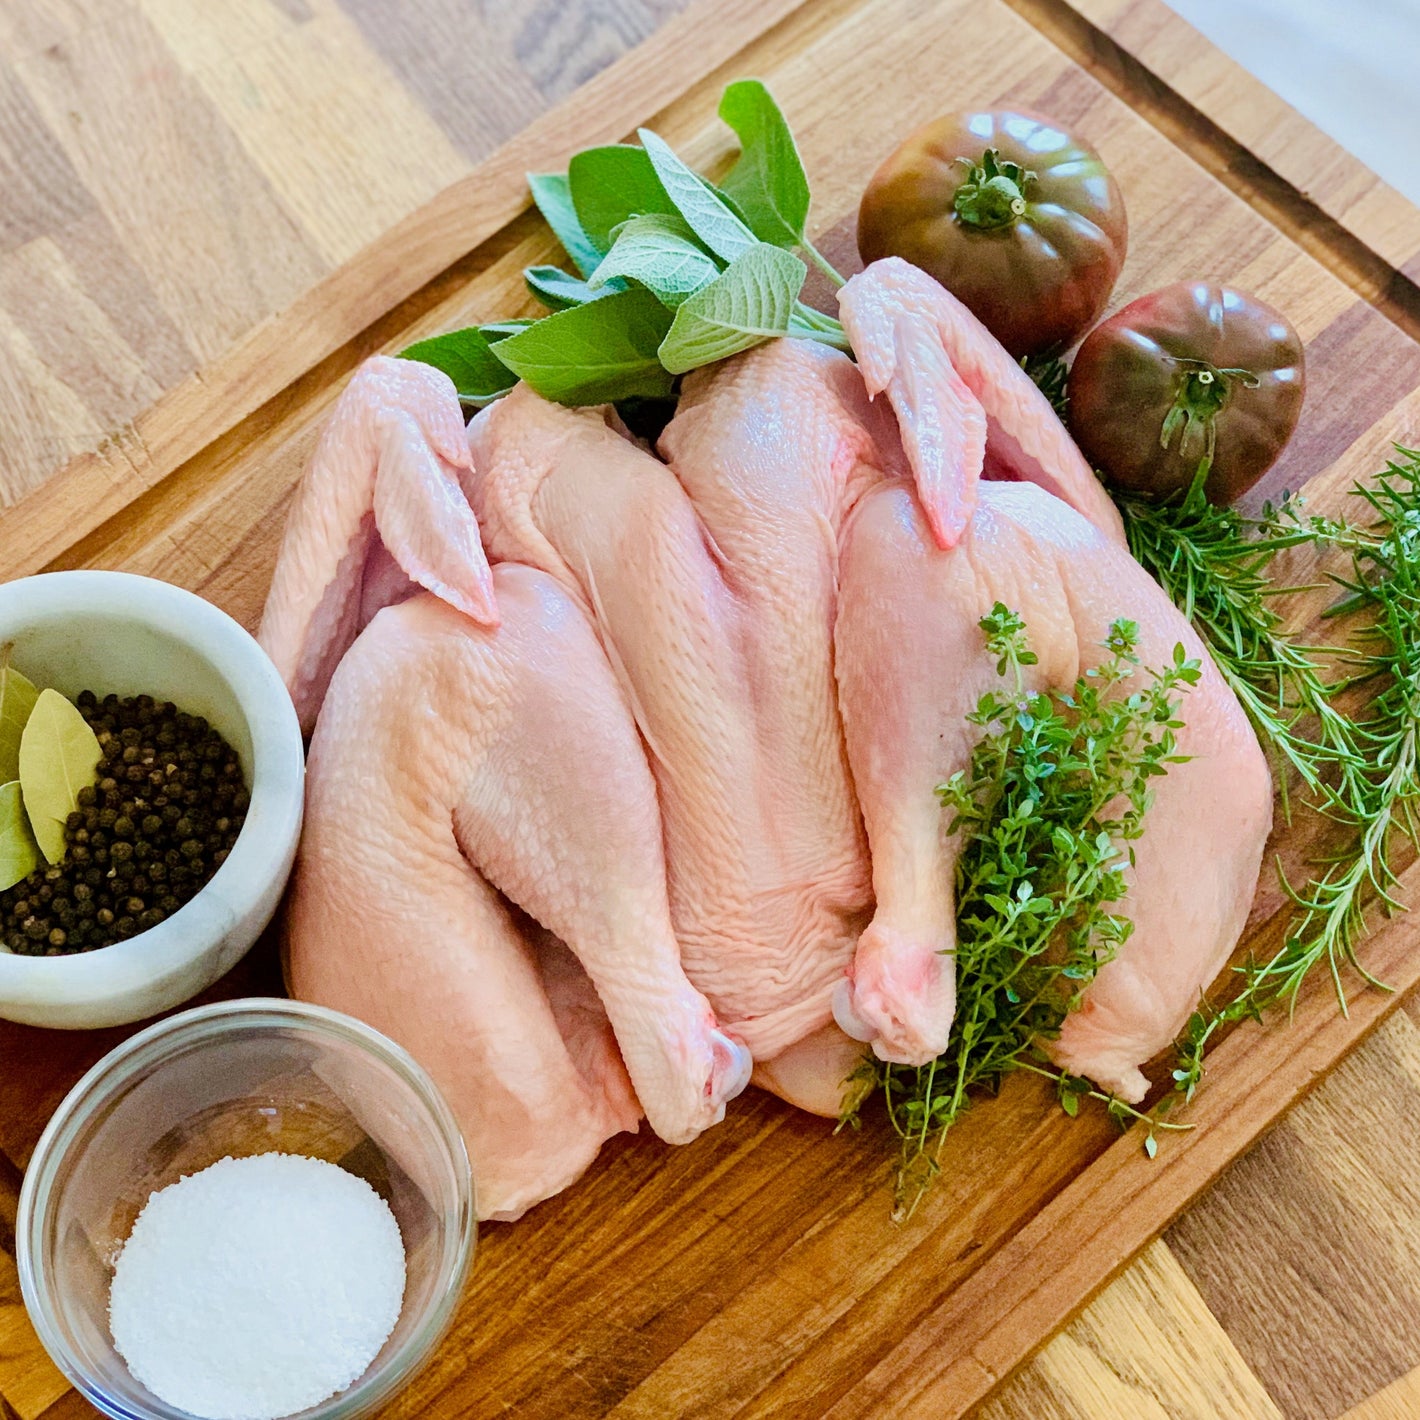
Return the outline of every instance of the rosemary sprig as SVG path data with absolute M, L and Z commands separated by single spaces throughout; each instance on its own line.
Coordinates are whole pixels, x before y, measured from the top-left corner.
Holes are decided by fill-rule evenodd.
M 1283 551 L 1327 538 L 1331 524 L 1301 521 L 1291 503 L 1256 520 L 1209 502 L 1203 490 L 1209 469 L 1205 462 L 1185 498 L 1158 502 L 1127 493 L 1116 494 L 1134 557 L 1153 575 L 1208 645 L 1221 672 L 1237 696 L 1279 772 L 1284 814 L 1290 815 L 1289 769 L 1312 795 L 1321 794 L 1333 768 L 1343 781 L 1337 788 L 1344 794 L 1366 767 L 1348 720 L 1334 705 L 1335 686 L 1323 672 L 1311 649 L 1288 637 L 1270 600 L 1284 590 L 1267 575 L 1275 557 Z
M 898 1183 L 898 1216 L 909 1214 L 933 1178 L 944 1136 L 981 1089 L 994 1089 L 1005 1074 L 1023 1068 L 1052 1076 L 1068 1113 L 1089 1093 L 1134 1118 L 1138 1112 L 1048 1068 L 1039 1043 L 1054 1036 L 1097 972 L 1127 940 L 1133 924 L 1110 907 L 1125 896 L 1129 843 L 1141 836 L 1153 780 L 1174 764 L 1179 693 L 1197 682 L 1200 667 L 1177 646 L 1172 665 L 1139 673 L 1137 625 L 1120 619 L 1109 630 L 1104 663 L 1080 676 L 1071 693 L 1028 691 L 1026 669 L 1035 663 L 1021 618 L 999 602 L 981 624 L 1004 686 L 983 696 L 968 719 L 984 731 L 968 766 L 936 790 L 964 843 L 957 871 L 957 1012 L 945 1054 L 915 1070 L 866 1059 L 853 1078 L 847 1119 L 878 1092 L 903 1146 Z
M 1282 946 L 1269 960 L 1245 963 L 1238 992 L 1221 1008 L 1202 1003 L 1180 1037 L 1174 1079 L 1177 1092 L 1190 1099 L 1202 1078 L 1205 1049 L 1222 1025 L 1294 1003 L 1304 981 L 1325 962 L 1343 1011 L 1347 1008 L 1343 968 L 1349 966 L 1370 984 L 1380 985 L 1359 960 L 1358 949 L 1375 912 L 1398 909 L 1393 853 L 1400 836 L 1417 843 L 1417 803 L 1420 799 L 1420 452 L 1402 448 L 1373 484 L 1352 490 L 1366 509 L 1361 525 L 1302 515 L 1295 504 L 1269 511 L 1258 521 L 1201 503 L 1201 483 L 1181 503 L 1158 505 L 1122 500 L 1132 548 L 1210 644 L 1215 660 L 1245 705 L 1265 745 L 1300 777 L 1309 805 L 1341 825 L 1343 837 L 1312 880 L 1300 888 L 1284 882 L 1296 908 Z M 1344 570 L 1328 573 L 1344 594 L 1330 614 L 1359 614 L 1359 626 L 1341 647 L 1306 648 L 1288 637 L 1268 599 L 1277 593 L 1266 572 L 1279 550 L 1305 543 L 1343 562 Z M 1359 685 L 1372 692 L 1368 706 L 1353 720 L 1335 707 L 1340 692 Z

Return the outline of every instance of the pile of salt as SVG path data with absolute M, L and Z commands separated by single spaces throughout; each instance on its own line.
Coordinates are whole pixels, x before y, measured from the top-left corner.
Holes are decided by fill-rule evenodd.
M 401 1310 L 406 1263 L 398 1224 L 385 1201 L 364 1181 L 331 1163 L 292 1154 L 271 1153 L 239 1159 L 227 1158 L 150 1196 L 118 1258 L 110 1294 L 110 1324 L 116 1348 L 135 1377 L 161 1400 L 208 1420 L 278 1420 L 320 1402 L 348 1386 L 362 1374 L 390 1334 Z

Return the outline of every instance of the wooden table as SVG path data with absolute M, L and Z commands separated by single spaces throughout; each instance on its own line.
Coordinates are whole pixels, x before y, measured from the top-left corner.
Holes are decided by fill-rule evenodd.
M 66 463 L 133 474 L 181 449 L 181 419 L 161 427 L 142 419 L 164 393 L 193 389 L 236 348 L 257 349 L 280 311 L 633 44 L 672 19 L 685 0 L 544 0 L 521 6 L 456 4 L 456 0 L 119 0 L 8 0 L 0 10 L 0 508 L 36 493 Z M 1092 1420 L 1276 1416 L 1381 1420 L 1420 1415 L 1420 1006 L 1410 1000 L 980 1410 L 990 1420 Z M 1124 90 L 1153 123 L 1412 333 L 1420 330 L 1420 216 L 1153 0 L 1010 0 L 1039 30 L 1109 87 Z M 25 1069 L 40 1044 L 37 1033 L 2 1029 L 0 1046 L 0 1418 L 58 1420 L 89 1413 L 40 1352 L 19 1302 L 11 1224 L 22 1167 L 56 1095 Z M 108 1033 L 42 1043 L 78 1068 L 110 1043 Z M 227 991 L 271 988 L 271 953 L 258 951 Z M 8 520 L 0 517 L 0 558 L 13 570 L 27 559 Z

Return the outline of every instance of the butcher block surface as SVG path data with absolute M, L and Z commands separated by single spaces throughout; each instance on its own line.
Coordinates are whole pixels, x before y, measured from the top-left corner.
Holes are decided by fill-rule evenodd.
M 731 0 L 680 5 L 609 0 L 539 5 L 551 34 L 591 35 L 614 52 L 656 27 L 641 49 L 601 56 L 584 86 L 547 113 L 525 93 L 514 130 L 502 97 L 481 90 L 476 58 L 437 44 L 443 6 L 376 7 L 357 0 L 233 0 L 219 35 L 164 0 L 16 1 L 0 21 L 0 81 L 30 97 L 0 110 L 0 156 L 39 180 L 55 127 L 96 117 L 146 63 L 154 127 L 127 113 L 129 144 L 184 142 L 162 86 L 172 81 L 241 150 L 326 173 L 360 130 L 305 125 L 309 65 L 367 75 L 383 152 L 407 154 L 406 185 L 374 194 L 349 236 L 327 179 L 268 178 L 282 196 L 201 239 L 236 243 L 265 298 L 191 345 L 104 415 L 66 425 L 67 398 L 44 386 L 26 396 L 34 426 L 17 440 L 5 381 L 0 569 L 115 566 L 187 585 L 256 625 L 290 496 L 321 420 L 359 359 L 445 328 L 527 310 L 520 268 L 551 256 L 550 240 L 523 200 L 520 173 L 649 123 L 702 166 L 731 152 L 713 109 L 724 82 L 749 73 L 769 82 L 798 133 L 816 196 L 812 225 L 833 260 L 852 266 L 855 199 L 876 162 L 914 125 L 947 108 L 1010 101 L 1056 114 L 1099 146 L 1129 202 L 1131 246 L 1117 301 L 1188 275 L 1231 279 L 1288 312 L 1308 344 L 1309 406 L 1270 487 L 1301 488 L 1323 510 L 1384 461 L 1390 440 L 1420 441 L 1420 329 L 1414 283 L 1398 270 L 1420 249 L 1420 216 L 1383 193 L 1367 209 L 1354 166 L 1350 201 L 1337 186 L 1307 197 L 1283 159 L 1319 136 L 1275 99 L 1254 126 L 1218 52 L 1150 0 Z M 1384 1420 L 1420 1409 L 1420 1087 L 1420 931 L 1402 916 L 1375 933 L 1368 963 L 1395 991 L 1356 992 L 1344 1016 L 1323 979 L 1304 992 L 1292 1026 L 1244 1024 L 1217 1048 L 1187 1134 L 1164 1137 L 1157 1160 L 1095 1113 L 1067 1121 L 1040 1080 L 1017 1078 L 966 1117 L 947 1145 L 941 1179 L 909 1223 L 891 1221 L 892 1142 L 877 1119 L 845 1134 L 752 1090 L 695 1145 L 670 1150 L 645 1133 L 612 1141 L 583 1182 L 514 1225 L 488 1225 L 452 1335 L 388 1416 L 988 1417 L 992 1420 L 1087 1420 L 1276 1416 Z M 44 1356 L 24 1319 L 13 1262 L 14 1201 L 36 1138 L 64 1091 L 127 1031 L 63 1034 L 0 1025 L 0 1418 L 90 1415 Z M 274 943 L 267 939 L 212 995 L 279 991 Z M 1269 873 L 1260 889 L 1246 943 L 1261 954 L 1278 944 L 1286 906 Z M 24 286 L 0 288 L 0 369 L 8 378 L 34 342 L 6 342 Z M 115 175 L 81 171 L 83 191 L 143 229 Z M 115 325 L 72 318 L 59 333 L 98 362 Z M 1295 869 L 1319 843 L 1302 820 L 1273 843 Z M 136 359 L 159 360 L 163 339 L 131 325 L 120 340 Z M 301 204 L 302 242 L 282 247 L 277 209 Z M 1160 57 L 1163 29 L 1188 46 L 1188 64 Z M 496 26 L 482 62 L 518 91 L 499 63 Z M 68 366 L 81 404 L 103 386 Z M 56 220 L 32 193 L 30 221 Z M 403 9 L 403 29 L 370 17 Z M 545 62 L 524 45 L 525 74 Z

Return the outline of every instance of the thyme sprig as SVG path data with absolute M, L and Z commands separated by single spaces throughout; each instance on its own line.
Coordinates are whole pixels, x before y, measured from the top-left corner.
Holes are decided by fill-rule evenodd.
M 968 719 L 984 731 L 968 765 L 936 790 L 963 845 L 956 872 L 958 1005 L 946 1053 L 918 1069 L 865 1060 L 853 1077 L 846 1119 L 853 1120 L 864 1102 L 878 1093 L 903 1146 L 897 1191 L 898 1216 L 909 1215 L 935 1175 L 944 1136 L 981 1090 L 994 1090 L 1004 1075 L 1021 1068 L 1052 1076 L 1068 1113 L 1090 1093 L 1106 1101 L 1118 1117 L 1142 1117 L 1128 1106 L 1048 1068 L 1040 1043 L 1054 1036 L 1102 965 L 1127 941 L 1133 924 L 1116 908 L 1126 891 L 1124 872 L 1152 799 L 1152 781 L 1181 759 L 1175 752 L 1180 692 L 1197 683 L 1200 667 L 1177 646 L 1170 666 L 1140 670 L 1137 625 L 1121 618 L 1110 627 L 1102 663 L 1081 675 L 1070 692 L 1029 690 L 1028 668 L 1036 663 L 1021 617 L 999 602 L 980 624 L 1004 685 L 984 695 Z
M 1420 452 L 1400 448 L 1374 483 L 1352 489 L 1362 506 L 1359 523 L 1305 516 L 1296 503 L 1286 503 L 1257 519 L 1201 502 L 1201 479 L 1184 501 L 1157 506 L 1121 499 L 1133 551 L 1198 628 L 1278 763 L 1296 772 L 1310 806 L 1338 824 L 1338 841 L 1311 880 L 1300 887 L 1283 881 L 1295 907 L 1281 948 L 1265 961 L 1250 960 L 1238 968 L 1240 988 L 1223 1006 L 1202 1003 L 1180 1036 L 1174 1079 L 1177 1092 L 1190 1099 L 1202 1080 L 1205 1051 L 1220 1027 L 1294 1005 L 1305 979 L 1325 963 L 1343 1011 L 1347 1010 L 1346 966 L 1372 985 L 1380 985 L 1360 960 L 1359 948 L 1376 914 L 1399 909 L 1394 853 L 1403 838 L 1417 844 L 1417 807 L 1420 803 Z M 1329 613 L 1356 616 L 1356 627 L 1341 645 L 1324 648 L 1304 647 L 1288 635 L 1271 600 L 1279 591 L 1266 574 L 1280 550 L 1306 544 L 1339 565 L 1326 573 L 1342 594 Z M 1337 707 L 1338 696 L 1358 686 L 1370 699 L 1353 719 Z

